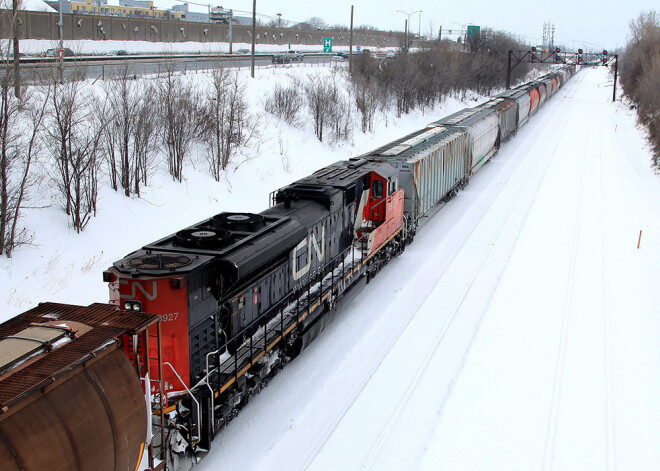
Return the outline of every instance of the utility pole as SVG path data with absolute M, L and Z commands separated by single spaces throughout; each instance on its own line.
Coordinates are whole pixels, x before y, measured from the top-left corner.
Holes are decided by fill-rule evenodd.
M 353 38 L 353 25 L 354 9 L 354 5 L 351 5 L 350 29 L 349 44 L 349 71 L 351 71 L 352 67 L 352 60 Z
M 254 78 L 255 76 L 255 47 L 256 25 L 256 0 L 253 0 L 253 10 L 252 33 L 251 38 L 252 42 L 251 57 L 251 77 Z
M 419 19 L 418 32 L 418 36 L 420 40 L 421 38 L 421 23 L 422 11 L 419 11 Z
M 21 93 L 20 87 L 19 50 L 19 37 L 18 6 L 19 0 L 13 0 L 12 9 L 12 28 L 13 50 L 13 59 L 14 81 L 14 91 L 15 97 L 20 99 Z
M 408 52 L 408 20 L 406 19 L 404 24 L 405 38 L 404 48 L 406 53 Z
M 233 11 L 231 8 L 229 11 L 229 53 L 232 54 L 233 52 Z
M 438 37 L 440 43 L 442 39 L 442 26 L 440 26 L 439 29 L 439 33 Z

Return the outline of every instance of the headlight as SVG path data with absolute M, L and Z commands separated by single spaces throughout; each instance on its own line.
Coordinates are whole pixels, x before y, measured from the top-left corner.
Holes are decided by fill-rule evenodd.
M 123 306 L 124 310 L 132 310 L 132 303 L 128 301 L 126 301 Z

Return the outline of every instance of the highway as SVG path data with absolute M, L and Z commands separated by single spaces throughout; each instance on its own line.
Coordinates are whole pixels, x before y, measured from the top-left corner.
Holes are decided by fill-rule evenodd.
M 66 57 L 62 63 L 64 79 L 107 79 L 125 74 L 138 76 L 147 75 L 159 75 L 172 71 L 185 73 L 222 67 L 229 68 L 249 68 L 251 55 L 207 54 L 177 54 L 171 55 L 100 56 Z M 22 79 L 29 83 L 37 83 L 58 73 L 60 63 L 57 59 L 49 58 L 21 58 Z M 311 53 L 305 54 L 303 62 L 292 61 L 290 64 L 312 63 L 330 65 L 333 54 Z M 260 54 L 255 55 L 255 66 L 260 67 L 273 65 L 272 60 L 273 54 Z

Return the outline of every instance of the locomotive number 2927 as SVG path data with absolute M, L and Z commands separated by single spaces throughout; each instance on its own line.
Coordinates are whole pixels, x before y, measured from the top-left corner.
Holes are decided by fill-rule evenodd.
M 178 312 L 173 312 L 175 313 L 170 313 L 162 314 L 162 321 L 165 322 L 169 321 L 173 321 L 177 319 L 179 314 Z

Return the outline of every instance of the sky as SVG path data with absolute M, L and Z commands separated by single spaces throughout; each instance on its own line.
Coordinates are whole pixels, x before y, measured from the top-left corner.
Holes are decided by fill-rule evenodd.
M 524 38 L 528 44 L 541 44 L 544 22 L 552 22 L 555 27 L 555 44 L 563 44 L 568 48 L 598 49 L 625 46 L 628 38 L 628 23 L 642 12 L 658 8 L 657 0 L 606 1 L 586 0 L 557 0 L 553 1 L 523 0 L 512 0 L 494 9 L 495 2 L 484 0 L 462 1 L 443 1 L 411 0 L 407 3 L 390 0 L 344 0 L 320 1 L 280 0 L 275 1 L 257 0 L 257 13 L 275 17 L 278 12 L 284 18 L 298 23 L 316 15 L 330 24 L 349 24 L 351 4 L 355 6 L 354 25 L 370 24 L 380 29 L 403 31 L 406 16 L 398 10 L 409 13 L 421 10 L 421 29 L 423 34 L 433 31 L 436 36 L 441 25 L 444 31 L 461 29 L 466 23 L 506 31 Z M 217 0 L 210 5 L 252 12 L 252 0 Z M 420 13 L 413 13 L 411 17 L 411 32 L 417 33 L 420 25 Z M 154 0 L 157 6 L 167 8 L 180 2 L 173 0 Z M 206 11 L 205 7 L 194 7 L 191 3 L 191 10 Z M 195 0 L 196 3 L 205 4 L 213 0 Z

